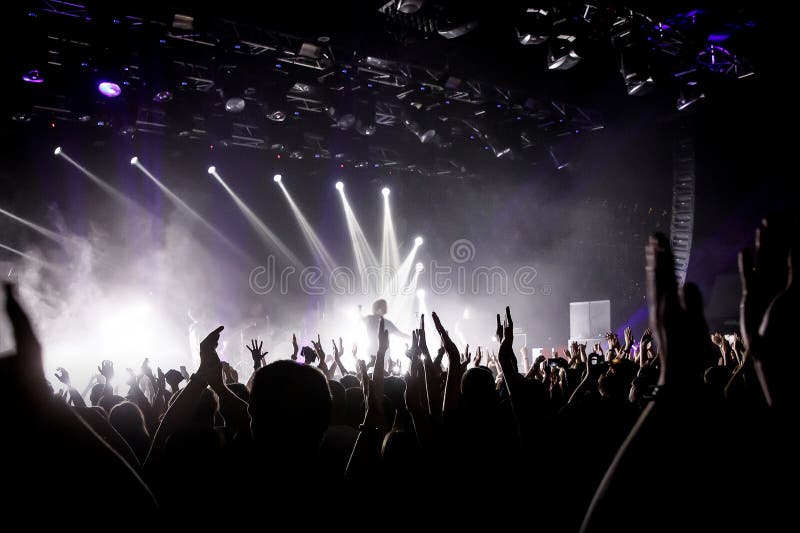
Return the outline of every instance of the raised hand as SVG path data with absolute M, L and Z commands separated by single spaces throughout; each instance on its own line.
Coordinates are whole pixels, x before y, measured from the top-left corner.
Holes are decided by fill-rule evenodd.
M 357 352 L 357 343 L 354 343 L 352 349 L 351 354 L 354 360 L 358 361 Z
M 472 355 L 469 351 L 469 345 L 466 345 L 464 354 L 463 355 L 461 364 L 462 366 L 462 371 L 466 371 L 470 362 L 471 362 L 472 356 Z
M 378 336 L 378 354 L 384 354 L 388 351 L 389 347 L 389 334 L 385 327 L 385 323 L 383 318 L 381 318 L 379 323 Z
M 478 346 L 476 351 L 475 358 L 475 367 L 479 367 L 482 360 L 481 346 Z
M 6 310 L 11 324 L 16 346 L 16 354 L 12 366 L 18 374 L 15 378 L 22 384 L 29 387 L 34 396 L 44 391 L 46 386 L 42 364 L 42 353 L 41 346 L 31 324 L 27 314 L 18 303 L 13 286 L 5 283 L 6 303 Z
M 297 341 L 296 336 L 293 332 L 292 337 L 292 343 L 293 351 L 291 356 L 291 360 L 296 361 L 299 347 Z
M 183 365 L 179 365 L 180 373 L 184 379 L 188 381 L 190 378 L 190 373 L 189 375 L 187 368 Z
M 160 392 L 166 390 L 166 376 L 160 367 L 157 367 L 157 378 L 155 384 Z
M 426 338 L 424 318 L 424 314 L 420 314 L 420 326 L 417 332 L 417 340 L 420 352 L 424 356 L 429 359 L 430 355 L 427 344 Z
M 702 383 L 702 372 L 709 358 L 713 358 L 713 348 L 710 342 L 699 293 L 694 285 L 688 284 L 684 287 L 683 294 L 679 293 L 674 272 L 674 260 L 667 236 L 661 234 L 652 235 L 646 248 L 647 292 L 651 327 L 658 340 L 661 364 L 661 373 L 659 384 L 671 382 L 678 383 L 682 391 L 690 393 Z
M 513 321 L 511 316 L 510 307 L 506 306 L 506 317 L 502 329 L 502 340 L 498 354 L 498 361 L 505 370 L 512 368 L 516 369 L 516 359 L 513 348 Z M 498 315 L 498 323 L 499 321 L 499 313 Z
M 625 342 L 624 351 L 629 352 L 633 344 L 633 337 L 632 330 L 629 326 L 624 329 L 624 336 Z
M 454 369 L 460 367 L 461 361 L 460 362 L 461 357 L 460 353 L 454 342 L 450 338 L 448 333 L 444 328 L 437 314 L 434 311 L 431 315 L 436 329 L 440 336 L 443 347 L 448 356 L 449 362 L 449 369 Z
M 251 345 L 245 345 L 246 349 L 250 351 L 253 361 L 255 370 L 259 368 L 263 365 L 263 360 L 269 352 L 262 352 L 263 341 L 259 342 L 255 339 L 251 339 Z
M 107 386 L 114 377 L 114 369 L 113 362 L 109 360 L 103 360 L 98 368 L 98 372 L 105 378 Z
M 497 341 L 498 342 L 502 342 L 503 338 L 503 327 L 501 323 L 501 318 L 499 312 L 496 316 L 496 322 L 497 320 L 495 336 Z
M 155 386 L 155 379 L 152 370 L 149 365 L 149 358 L 145 358 L 141 366 L 141 375 L 148 377 L 153 385 Z
M 55 377 L 62 383 L 68 387 L 71 387 L 70 376 L 67 370 L 62 367 L 58 367 L 56 370 Z
M 203 374 L 213 369 L 215 372 L 208 372 L 214 379 L 219 370 L 220 360 L 218 355 L 216 349 L 219 344 L 220 335 L 225 326 L 219 326 L 207 335 L 200 343 L 200 367 L 198 371 Z

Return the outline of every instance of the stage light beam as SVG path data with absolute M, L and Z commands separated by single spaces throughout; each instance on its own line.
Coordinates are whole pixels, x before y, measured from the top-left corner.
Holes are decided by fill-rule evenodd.
M 316 260 L 330 273 L 335 269 L 336 263 L 302 212 L 292 198 L 286 187 L 282 184 L 280 180 L 275 179 L 284 194 L 291 209 Z M 275 176 L 280 178 L 280 175 Z
M 126 206 L 139 210 L 144 209 L 132 199 L 91 172 L 67 155 L 65 151 L 57 149 L 59 155 L 82 173 L 105 192 Z
M 337 181 L 335 185 L 336 189 L 341 192 L 344 188 L 344 186 L 343 182 L 339 181 Z
M 66 237 L 40 225 L 18 216 L 4 209 L 0 208 L 0 214 L 4 215 L 26 226 L 49 239 L 60 244 L 64 244 L 67 239 Z
M 300 269 L 304 268 L 302 263 L 299 259 L 263 221 L 250 209 L 228 185 L 213 165 L 207 170 L 220 184 L 226 191 L 265 244 L 275 248 L 285 255 L 294 266 Z
M 191 218 L 199 222 L 242 258 L 249 262 L 253 261 L 245 252 L 201 215 L 191 207 L 165 185 L 154 175 L 139 162 L 137 157 L 131 158 L 131 164 L 137 168 L 159 188 L 176 207 Z

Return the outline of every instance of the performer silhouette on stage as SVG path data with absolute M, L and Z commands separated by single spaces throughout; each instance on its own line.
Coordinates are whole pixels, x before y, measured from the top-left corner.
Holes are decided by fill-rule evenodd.
M 410 336 L 404 333 L 397 328 L 393 322 L 385 318 L 388 310 L 388 305 L 385 299 L 378 299 L 372 305 L 372 314 L 361 317 L 366 327 L 368 344 L 366 353 L 371 356 L 376 354 L 378 343 L 378 329 L 381 318 L 384 318 L 384 326 L 390 335 L 394 335 L 406 339 L 410 339 Z

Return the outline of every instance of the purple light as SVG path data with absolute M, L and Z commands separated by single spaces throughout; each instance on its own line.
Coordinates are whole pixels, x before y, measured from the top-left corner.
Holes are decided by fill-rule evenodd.
M 275 66 L 275 68 L 279 69 L 283 67 L 282 66 L 280 63 L 276 63 Z
M 98 89 L 100 93 L 107 97 L 112 98 L 118 97 L 122 93 L 120 86 L 115 83 L 105 81 L 98 84 Z
M 710 34 L 708 37 L 708 41 L 711 42 L 723 42 L 727 40 L 730 36 L 731 35 L 725 34 Z
M 43 83 L 44 79 L 40 71 L 35 69 L 27 72 L 28 73 L 23 74 L 22 78 L 25 82 L 32 83 L 37 83 L 35 84 Z
M 345 74 L 347 73 L 347 69 L 343 69 L 342 68 L 341 73 Z
M 502 104 L 498 103 L 497 105 L 496 103 L 496 107 L 499 109 L 502 108 Z

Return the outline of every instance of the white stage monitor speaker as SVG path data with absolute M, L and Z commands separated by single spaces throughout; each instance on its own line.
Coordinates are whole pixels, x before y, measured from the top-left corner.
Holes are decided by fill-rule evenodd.
M 610 300 L 600 300 L 602 301 L 570 302 L 570 339 L 590 339 L 603 338 L 606 332 L 611 331 L 610 308 Z

